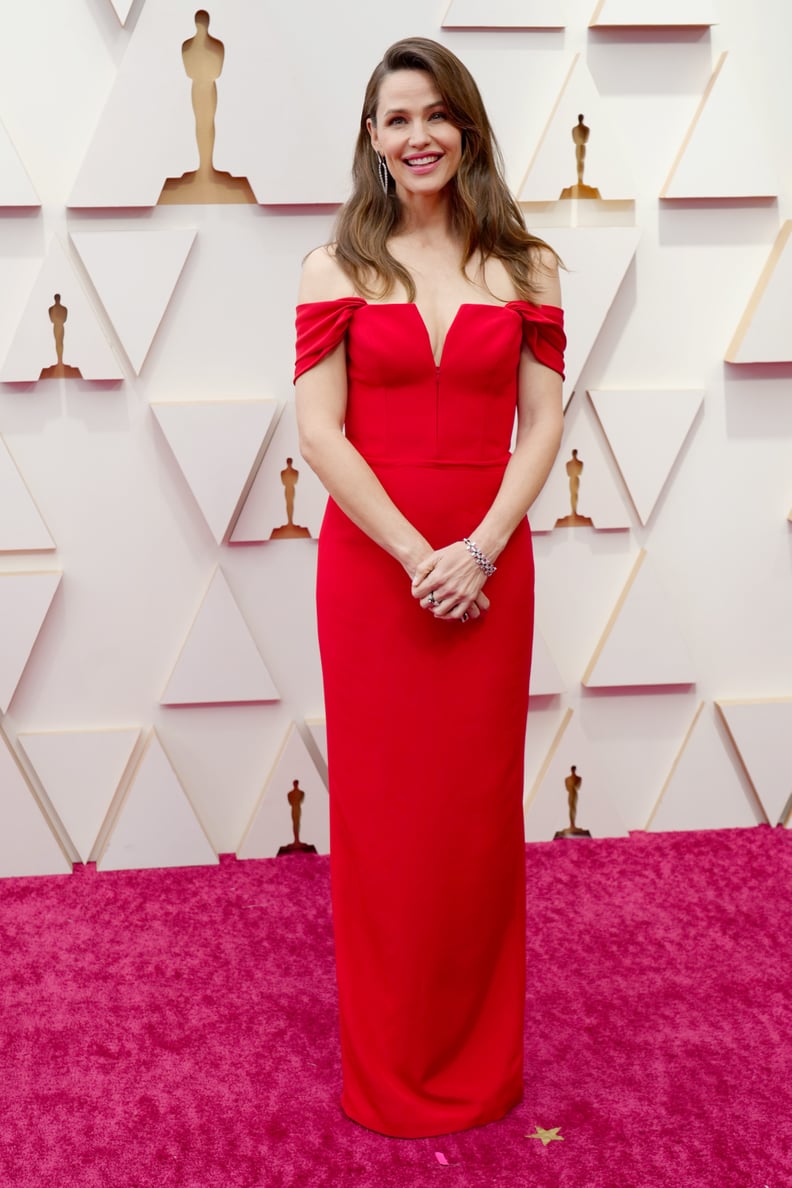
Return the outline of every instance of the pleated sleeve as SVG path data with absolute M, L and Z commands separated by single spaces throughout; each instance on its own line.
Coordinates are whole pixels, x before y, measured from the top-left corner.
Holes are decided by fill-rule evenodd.
M 332 300 L 306 303 L 296 306 L 296 360 L 294 377 L 295 381 L 305 372 L 315 366 L 338 345 L 344 336 L 354 312 L 367 303 L 361 298 L 350 297 Z
M 524 301 L 510 302 L 508 306 L 521 315 L 524 341 L 539 362 L 557 372 L 564 378 L 564 353 L 566 345 L 566 337 L 564 331 L 564 314 L 561 308 L 550 305 L 535 305 Z

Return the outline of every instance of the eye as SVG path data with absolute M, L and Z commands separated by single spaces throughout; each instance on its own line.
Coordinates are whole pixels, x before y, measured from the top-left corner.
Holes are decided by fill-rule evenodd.
M 440 120 L 447 120 L 448 118 L 447 114 L 441 110 L 432 113 L 430 117 L 431 120 L 439 119 Z
M 399 123 L 405 122 L 402 116 L 392 116 L 387 122 L 389 126 L 393 126 Z

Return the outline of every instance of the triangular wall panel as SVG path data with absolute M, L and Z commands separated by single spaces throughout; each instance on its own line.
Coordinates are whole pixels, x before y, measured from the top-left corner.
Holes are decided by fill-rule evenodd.
M 753 116 L 749 99 L 742 87 L 736 72 L 733 56 L 724 51 L 719 59 L 685 138 L 660 195 L 664 199 L 775 197 L 779 190 L 779 182 L 760 119 Z
M 577 184 L 576 146 L 572 130 L 578 127 L 580 113 L 584 115 L 584 125 L 588 130 L 583 172 L 583 184 L 599 191 L 599 197 L 605 200 L 634 199 L 636 191 L 635 183 L 629 168 L 630 155 L 618 130 L 613 127 L 592 77 L 581 54 L 576 54 L 518 192 L 519 200 L 523 202 L 547 202 L 559 199 L 565 189 Z
M 567 709 L 549 751 L 526 800 L 525 809 L 525 828 L 527 841 L 550 841 L 554 834 L 570 826 L 568 795 L 565 783 L 573 764 L 582 781 L 578 796 L 576 827 L 589 830 L 594 837 L 626 836 L 628 828 L 621 814 L 608 795 L 608 778 L 571 709 Z M 566 844 L 582 844 L 575 839 Z
M 7 711 L 31 654 L 62 577 L 60 572 L 13 572 L 0 575 L 0 713 Z
M 146 3 L 140 11 L 110 93 L 102 111 L 68 202 L 71 207 L 126 207 L 155 206 L 167 177 L 178 177 L 197 168 L 198 160 L 190 85 L 180 51 L 184 42 L 197 33 L 194 15 L 200 5 L 179 0 L 165 4 Z M 232 53 L 230 62 L 225 62 L 218 86 L 218 100 L 235 70 L 244 65 L 245 46 L 240 64 L 240 40 L 228 23 L 225 0 L 213 0 L 209 33 L 218 36 Z M 248 5 L 245 15 L 251 20 L 250 39 L 261 46 L 269 44 L 260 27 L 261 7 Z M 222 120 L 226 104 L 219 104 L 215 124 Z M 218 167 L 216 148 L 213 164 Z
M 631 264 L 640 238 L 640 229 L 632 227 L 594 227 L 553 228 L 544 237 L 560 255 L 566 267 L 560 273 L 567 344 L 565 359 L 564 406 L 568 404 L 593 346 L 608 316 L 611 306 Z
M 787 806 L 792 793 L 792 697 L 749 701 L 721 701 L 716 704 L 751 783 L 771 823 L 776 825 L 786 814 Z
M 575 689 L 594 647 L 632 568 L 636 551 L 626 533 L 617 537 L 604 536 L 589 529 L 557 529 L 549 539 L 538 536 L 536 541 L 537 567 L 536 590 L 537 618 L 569 690 Z
M 300 734 L 292 722 L 270 773 L 237 853 L 242 859 L 274 857 L 282 846 L 293 844 L 294 836 L 291 809 L 288 796 L 296 779 L 305 796 L 301 804 L 299 842 L 314 846 L 319 854 L 329 853 L 329 811 L 327 790 Z
M 153 340 L 178 281 L 196 235 L 194 229 L 160 229 L 141 231 L 72 232 L 70 237 L 85 267 L 135 371 L 139 374 Z
M 27 208 L 40 206 L 40 201 L 4 125 L 0 119 L 0 207 L 14 207 Z
M 18 740 L 36 772 L 47 795 L 69 835 L 82 862 L 89 860 L 101 828 L 140 735 L 140 728 L 20 733 Z
M 704 392 L 694 390 L 650 391 L 646 390 L 599 390 L 588 393 L 642 524 L 646 524 L 666 483 L 703 401 Z
M 565 24 L 562 0 L 451 0 L 443 22 L 443 29 L 515 29 L 563 28 Z
M 305 718 L 305 724 L 308 729 L 315 744 L 325 762 L 327 762 L 327 733 L 326 720 L 323 718 Z
M 539 630 L 535 629 L 534 633 L 530 683 L 530 695 L 534 697 L 557 695 L 565 690 L 565 686 L 554 659 L 543 636 Z
M 567 469 L 582 463 L 582 470 L 578 477 L 579 484 L 577 508 L 577 516 L 589 518 L 592 522 L 588 527 L 599 530 L 627 530 L 632 524 L 627 504 L 612 473 L 612 465 L 585 400 L 577 396 L 566 414 L 562 443 L 550 474 L 543 488 L 530 510 L 529 519 L 534 532 L 568 531 L 570 527 L 557 523 L 572 514 L 571 477 Z
M 383 50 L 376 21 L 358 21 L 355 37 L 339 37 L 337 5 L 311 4 L 308 36 L 305 5 L 240 4 L 238 0 L 212 0 L 208 34 L 222 42 L 225 52 L 217 87 L 213 165 L 216 170 L 246 179 L 257 201 L 273 204 L 333 204 L 343 202 L 348 190 L 348 128 L 355 125 L 359 96 L 338 86 L 339 80 L 358 75 L 361 60 L 374 62 Z M 80 168 L 67 205 L 74 207 L 155 207 L 165 182 L 196 170 L 199 164 L 189 78 L 182 57 L 182 44 L 196 36 L 196 0 L 150 1 L 141 6 L 113 85 Z M 316 116 L 329 95 L 334 114 L 320 137 L 316 133 Z M 272 120 L 273 112 L 288 113 L 288 118 Z
M 600 0 L 589 23 L 591 27 L 599 28 L 618 27 L 706 27 L 715 24 L 714 4 L 709 0 Z
M 719 734 L 712 709 L 702 702 L 698 708 L 646 828 L 653 831 L 700 830 L 750 827 L 764 821 L 764 815 L 750 788 L 745 787 L 736 764 Z
M 273 701 L 279 699 L 279 694 L 222 572 L 218 566 L 215 571 L 161 699 L 163 705 L 226 704 Z
M 289 512 L 286 500 L 288 482 L 294 499 L 290 527 L 297 529 L 292 535 L 295 539 L 317 537 L 327 501 L 327 494 L 320 481 L 300 455 L 294 402 L 289 402 L 284 407 L 230 538 L 232 544 L 261 542 L 273 539 L 289 538 Z
M 786 220 L 781 228 L 738 327 L 725 355 L 728 363 L 763 363 L 786 362 L 792 360 L 792 335 L 790 331 L 790 311 L 792 307 L 792 220 Z
M 221 543 L 227 538 L 249 491 L 264 450 L 265 438 L 278 405 L 276 400 L 218 401 L 152 404 L 152 409 L 216 542 Z
M 53 238 L 21 318 L 20 324 L 0 373 L 0 380 L 7 382 L 30 382 L 40 379 L 42 370 L 57 364 L 57 349 L 51 312 L 56 307 L 55 296 L 61 296 L 60 306 L 67 310 L 64 331 L 63 361 L 66 366 L 77 369 L 84 380 L 111 381 L 122 379 L 123 374 L 73 266 L 57 238 Z
M 129 15 L 134 0 L 111 0 L 112 5 L 116 13 L 121 24 L 124 25 Z
M 0 730 L 0 862 L 0 878 L 39 875 L 67 874 L 71 872 L 71 866 L 47 821 L 28 781 L 1 727 Z
M 152 731 L 121 806 L 113 828 L 97 864 L 99 870 L 142 869 L 216 864 L 218 860 L 156 732 Z
M 0 553 L 52 551 L 56 546 L 12 458 L 1 435 L 0 438 L 0 525 Z
M 687 647 L 676 624 L 668 598 L 658 581 L 651 565 L 646 562 L 646 552 L 641 550 L 600 642 L 581 680 L 589 688 L 608 688 L 640 686 L 686 685 L 695 683 L 695 673 Z

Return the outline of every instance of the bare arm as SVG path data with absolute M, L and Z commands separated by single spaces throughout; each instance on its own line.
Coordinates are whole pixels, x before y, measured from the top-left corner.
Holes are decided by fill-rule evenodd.
M 318 476 L 333 499 L 351 520 L 373 540 L 401 563 L 411 578 L 433 550 L 429 543 L 397 508 L 365 460 L 344 435 L 343 428 L 346 413 L 347 385 L 345 346 L 343 342 L 318 364 L 299 378 L 294 386 L 301 455 Z M 304 266 L 299 298 L 300 302 L 330 300 L 349 294 L 349 282 L 323 248 L 308 256 Z
M 559 448 L 563 429 L 562 380 L 558 374 L 537 361 L 527 347 L 523 347 L 519 371 L 518 394 L 518 423 L 515 447 L 496 497 L 483 519 L 470 527 L 469 536 L 490 561 L 495 562 L 544 485 Z M 486 578 L 462 542 L 456 542 L 427 557 L 418 570 L 413 585 L 413 595 L 425 603 L 431 589 L 435 591 L 435 598 L 443 604 L 439 613 L 443 617 L 459 618 L 468 608 L 470 599 L 478 597 Z M 560 289 L 556 268 L 547 277 L 540 298 L 541 304 L 560 305 Z

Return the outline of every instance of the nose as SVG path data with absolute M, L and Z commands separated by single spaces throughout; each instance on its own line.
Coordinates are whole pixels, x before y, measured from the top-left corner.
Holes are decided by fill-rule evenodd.
M 419 147 L 428 143 L 430 139 L 429 132 L 425 123 L 423 120 L 415 120 L 411 125 L 409 141 L 412 146 Z

